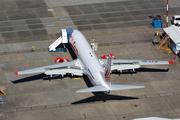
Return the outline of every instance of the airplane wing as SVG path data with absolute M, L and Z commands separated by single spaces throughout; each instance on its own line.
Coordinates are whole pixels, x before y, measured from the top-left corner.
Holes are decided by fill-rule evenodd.
M 112 63 L 115 64 L 132 64 L 147 65 L 158 65 L 167 64 L 171 64 L 175 61 L 177 54 L 172 61 L 164 61 L 150 60 L 137 60 L 123 59 L 112 59 Z
M 113 65 L 111 66 L 111 70 L 117 70 L 122 72 L 123 70 L 127 70 L 134 69 L 132 70 L 140 68 L 142 66 L 138 65 L 134 64 L 136 65 L 131 65 L 127 64 L 125 65 Z
M 78 75 L 82 76 L 83 72 L 82 69 L 82 65 L 80 63 L 79 59 L 77 59 L 72 61 L 61 63 L 50 65 L 39 67 L 26 70 L 15 72 L 16 75 L 30 74 L 37 73 L 45 73 L 47 75 L 65 75 L 66 73 L 70 73 L 74 75 Z
M 123 59 L 112 59 L 111 62 L 111 70 L 118 70 L 120 71 L 124 70 L 137 69 L 141 67 L 141 65 L 158 65 L 169 64 L 173 64 L 173 62 L 174 62 L 177 55 L 176 55 L 172 61 L 165 61 L 149 60 L 139 60 Z M 102 66 L 105 62 L 106 64 L 106 59 L 99 59 L 99 60 Z

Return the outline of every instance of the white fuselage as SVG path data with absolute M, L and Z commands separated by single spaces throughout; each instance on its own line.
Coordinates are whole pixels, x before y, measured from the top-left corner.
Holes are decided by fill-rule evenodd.
M 87 74 L 90 78 L 90 80 L 94 86 L 98 85 L 102 85 L 108 89 L 110 89 L 108 85 L 106 84 L 105 79 L 105 77 L 101 74 L 104 73 L 104 70 L 95 54 L 92 50 L 86 39 L 81 32 L 77 30 L 73 30 L 73 32 L 70 36 L 69 43 L 70 41 L 71 46 L 73 49 L 78 58 L 80 59 L 84 66 L 85 71 L 86 69 Z

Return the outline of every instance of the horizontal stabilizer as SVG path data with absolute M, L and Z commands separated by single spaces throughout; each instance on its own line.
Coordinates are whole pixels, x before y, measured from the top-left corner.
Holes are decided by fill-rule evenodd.
M 145 86 L 131 85 L 123 85 L 115 84 L 111 84 L 110 90 L 112 91 L 115 90 L 119 90 L 132 89 L 141 88 L 145 88 Z
M 100 85 L 99 86 L 95 86 L 84 89 L 76 91 L 76 93 L 87 92 L 104 92 L 109 90 L 104 87 L 105 86 Z

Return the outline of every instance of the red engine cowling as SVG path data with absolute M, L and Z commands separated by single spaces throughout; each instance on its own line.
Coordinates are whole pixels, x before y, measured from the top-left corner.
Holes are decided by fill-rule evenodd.
M 109 54 L 109 55 L 105 55 L 100 58 L 103 59 L 107 59 L 108 56 L 110 56 L 112 58 L 116 59 L 115 55 L 113 54 Z
M 59 58 L 61 57 L 55 59 L 55 63 L 59 62 L 62 63 L 66 61 L 68 62 L 69 60 L 65 58 Z

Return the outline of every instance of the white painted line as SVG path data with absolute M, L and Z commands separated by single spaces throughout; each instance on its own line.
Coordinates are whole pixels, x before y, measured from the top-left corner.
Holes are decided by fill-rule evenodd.
M 54 11 L 54 9 L 48 9 L 48 11 Z
M 55 26 L 53 25 L 47 25 L 50 26 Z

